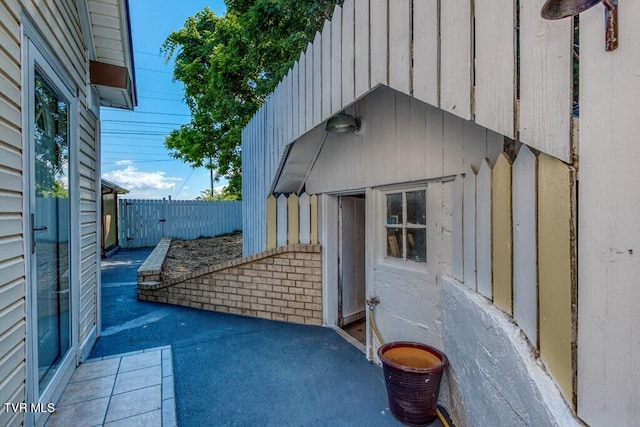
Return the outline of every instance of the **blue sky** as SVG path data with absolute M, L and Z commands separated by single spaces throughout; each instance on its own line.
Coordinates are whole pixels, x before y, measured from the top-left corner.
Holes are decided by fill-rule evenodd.
M 209 171 L 204 168 L 195 169 L 185 163 L 170 157 L 163 143 L 165 136 L 172 130 L 189 121 L 189 110 L 182 101 L 183 89 L 180 83 L 172 81 L 173 64 L 166 64 L 159 53 L 161 45 L 171 32 L 182 28 L 186 19 L 207 6 L 218 15 L 224 14 L 225 6 L 222 0 L 188 0 L 184 1 L 152 0 L 129 0 L 138 100 L 138 105 L 133 112 L 107 108 L 101 109 L 102 133 L 102 177 L 114 182 L 129 190 L 128 198 L 157 199 L 170 196 L 174 199 L 193 199 L 210 186 Z M 222 181 L 215 186 L 223 185 Z

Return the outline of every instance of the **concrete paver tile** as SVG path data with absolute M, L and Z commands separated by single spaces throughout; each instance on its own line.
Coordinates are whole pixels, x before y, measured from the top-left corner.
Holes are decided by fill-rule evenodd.
M 104 424 L 105 427 L 158 427 L 162 425 L 162 415 L 161 410 L 156 410 L 149 412 L 123 419 L 118 420 Z
M 114 395 L 145 388 L 151 386 L 162 384 L 161 367 L 159 366 L 151 366 L 151 367 L 130 371 L 118 374 L 115 382 L 115 386 L 113 392 Z
M 57 405 L 59 407 L 61 407 L 76 403 L 83 402 L 103 397 L 107 397 L 111 395 L 116 377 L 114 374 L 109 376 L 101 377 L 88 380 L 71 383 L 68 384 L 64 391 L 62 396 Z
M 70 381 L 71 383 L 85 380 L 114 375 L 118 372 L 118 368 L 120 363 L 120 359 L 106 359 L 108 360 L 94 361 L 90 361 L 79 366 L 74 373 Z
M 161 395 L 161 386 L 157 385 L 112 396 L 107 413 L 105 422 L 111 422 L 117 420 L 131 417 L 153 411 L 158 410 L 162 408 Z
M 58 427 L 81 426 L 93 426 L 102 424 L 109 401 L 109 397 L 105 397 L 62 407 L 56 409 L 56 412 L 49 417 L 45 427 Z
M 122 357 L 122 360 L 120 366 L 119 373 L 130 371 L 157 365 L 161 364 L 161 350 L 153 350 L 155 351 L 139 353 L 134 355 Z

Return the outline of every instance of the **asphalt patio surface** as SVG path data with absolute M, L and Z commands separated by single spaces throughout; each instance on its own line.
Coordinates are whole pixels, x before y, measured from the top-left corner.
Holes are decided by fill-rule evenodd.
M 389 412 L 382 369 L 366 360 L 363 354 L 329 328 L 306 326 L 206 311 L 163 304 L 138 301 L 136 297 L 136 271 L 153 249 L 122 250 L 102 263 L 102 318 L 103 332 L 90 356 L 95 358 L 168 345 L 172 346 L 177 418 L 178 426 L 352 426 L 369 425 L 373 426 L 400 425 Z

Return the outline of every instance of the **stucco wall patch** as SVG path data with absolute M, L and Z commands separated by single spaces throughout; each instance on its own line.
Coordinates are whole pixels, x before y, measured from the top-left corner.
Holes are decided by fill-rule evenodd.
M 450 362 L 449 375 L 452 412 L 460 425 L 478 426 L 483 425 L 528 426 L 581 426 L 564 401 L 556 385 L 532 352 L 520 329 L 508 320 L 507 316 L 481 296 L 466 289 L 453 278 L 443 277 L 441 282 L 442 298 L 444 350 Z

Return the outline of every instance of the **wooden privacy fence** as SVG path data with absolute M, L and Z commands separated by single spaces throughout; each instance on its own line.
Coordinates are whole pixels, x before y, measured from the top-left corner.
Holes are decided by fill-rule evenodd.
M 544 154 L 536 155 L 524 144 L 513 164 L 503 152 L 492 169 L 489 161 L 485 160 L 478 170 L 471 165 L 465 175 L 459 175 L 454 183 L 454 276 L 468 287 L 486 297 L 513 318 L 536 349 L 567 399 L 574 402 L 576 316 L 577 310 L 576 304 L 575 179 L 573 168 L 559 160 Z
M 309 195 L 303 192 L 299 197 L 294 194 L 288 196 L 281 194 L 276 198 L 273 194 L 267 198 L 267 249 L 293 244 L 318 244 L 318 201 L 316 195 Z
M 118 199 L 119 231 L 120 245 L 127 248 L 146 247 L 154 246 L 164 237 L 168 237 L 184 239 L 195 239 L 201 237 L 211 237 L 228 233 L 242 229 L 242 202 L 236 201 L 217 201 L 173 200 L 169 199 L 158 200 L 130 199 Z
M 243 170 L 243 187 L 253 193 L 244 199 L 252 212 L 259 212 L 259 218 L 265 218 L 265 200 L 286 146 L 380 86 L 385 85 L 419 100 L 503 135 L 520 141 L 566 162 L 571 162 L 572 74 L 573 24 L 571 20 L 546 21 L 539 14 L 545 0 L 516 1 L 512 0 L 346 0 L 335 8 L 331 20 L 325 22 L 321 30 L 243 130 L 243 164 L 252 166 Z M 247 235 L 263 235 L 264 219 L 257 220 L 247 215 L 245 221 Z M 252 237 L 245 241 L 245 255 L 264 249 L 264 240 Z

